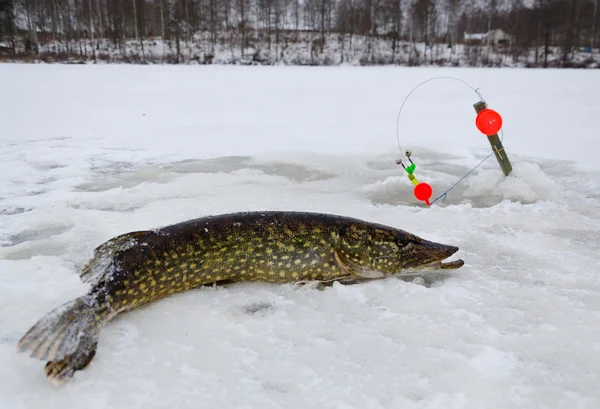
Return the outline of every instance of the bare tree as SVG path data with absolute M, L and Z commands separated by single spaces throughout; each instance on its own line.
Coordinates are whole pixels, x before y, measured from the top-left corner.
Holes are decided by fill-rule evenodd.
M 597 29 L 598 17 L 598 6 L 599 0 L 595 0 L 594 2 L 592 18 L 591 38 L 591 42 L 592 52 L 593 54 L 593 51 L 596 46 Z
M 237 5 L 238 11 L 240 18 L 237 28 L 241 33 L 241 40 L 240 44 L 241 56 L 244 57 L 244 53 L 246 45 L 246 37 L 247 15 L 249 7 L 249 0 L 237 0 Z
M 11 54 L 14 59 L 16 56 L 15 24 L 14 19 L 15 19 L 14 10 L 14 4 L 12 0 L 0 0 L 0 38 L 8 36 L 10 45 Z

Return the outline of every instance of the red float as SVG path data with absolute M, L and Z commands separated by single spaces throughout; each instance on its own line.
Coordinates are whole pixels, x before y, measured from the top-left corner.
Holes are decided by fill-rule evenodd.
M 430 206 L 429 198 L 430 199 L 432 195 L 432 189 L 430 185 L 426 183 L 422 182 L 416 185 L 414 189 L 414 194 L 417 199 L 423 201 L 429 206 Z
M 499 113 L 491 109 L 485 109 L 480 111 L 476 118 L 476 126 L 481 132 L 487 136 L 491 136 L 497 134 L 502 126 L 502 118 Z

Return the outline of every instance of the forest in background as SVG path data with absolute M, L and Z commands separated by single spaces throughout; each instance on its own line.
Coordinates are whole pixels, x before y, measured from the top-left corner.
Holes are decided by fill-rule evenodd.
M 194 63 L 330 65 L 345 63 L 366 65 L 385 64 L 411 65 L 566 67 L 600 67 L 600 53 L 598 49 L 598 0 L 243 0 L 0 0 L 0 59 L 29 61 L 159 63 Z M 483 39 L 480 35 L 489 32 L 505 37 Z

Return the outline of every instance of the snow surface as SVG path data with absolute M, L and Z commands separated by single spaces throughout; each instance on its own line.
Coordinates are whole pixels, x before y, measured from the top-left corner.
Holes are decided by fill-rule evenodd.
M 596 118 L 600 109 L 600 74 L 596 71 L 463 69 L 246 67 L 14 65 L 0 65 L 2 129 L 0 139 L 0 408 L 443 408 L 599 408 L 600 404 L 600 172 Z M 16 342 L 45 312 L 88 291 L 77 274 L 96 246 L 120 233 L 165 225 L 210 214 L 261 209 L 324 211 L 389 224 L 430 239 L 459 246 L 465 267 L 446 276 L 391 279 L 354 286 L 336 285 L 324 291 L 287 285 L 253 283 L 188 291 L 124 315 L 104 328 L 95 360 L 62 388 L 56 388 L 43 375 L 43 363 L 16 352 Z M 479 88 L 491 107 L 504 115 L 505 145 L 515 172 L 504 179 L 493 156 L 433 207 L 426 208 L 412 198 L 412 187 L 397 164 L 396 117 L 403 97 L 419 82 L 438 75 L 458 77 Z M 412 149 L 419 180 L 430 182 L 437 197 L 491 151 L 488 143 L 474 126 L 475 93 L 456 81 L 437 80 L 420 87 L 407 102 L 400 121 L 400 146 Z

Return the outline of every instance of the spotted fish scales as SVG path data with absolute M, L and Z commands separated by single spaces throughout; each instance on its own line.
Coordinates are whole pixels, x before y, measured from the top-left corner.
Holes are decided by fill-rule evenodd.
M 46 375 L 56 383 L 62 383 L 72 377 L 75 372 L 85 368 L 94 357 L 101 327 L 117 315 L 170 295 L 204 285 L 248 281 L 295 283 L 315 281 L 321 283 L 352 283 L 430 270 L 443 270 L 459 268 L 464 264 L 462 260 L 444 263 L 458 248 L 428 241 L 402 230 L 343 216 L 315 213 L 270 211 L 266 212 L 250 212 L 210 216 L 152 230 L 130 232 L 114 238 L 96 248 L 93 257 L 81 272 L 81 279 L 92 286 L 88 294 L 66 303 L 41 318 L 19 341 L 18 349 L 46 362 Z

